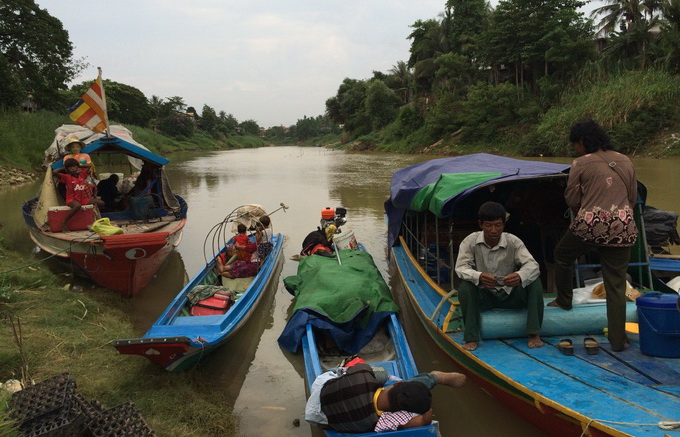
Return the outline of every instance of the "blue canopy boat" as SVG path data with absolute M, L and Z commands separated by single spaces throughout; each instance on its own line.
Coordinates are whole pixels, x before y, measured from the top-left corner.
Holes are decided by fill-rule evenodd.
M 398 307 L 392 300 L 389 289 L 371 256 L 360 243 L 352 248 L 339 249 L 341 237 L 337 236 L 335 257 L 312 255 L 302 259 L 298 268 L 298 274 L 284 279 L 284 286 L 297 298 L 294 312 L 279 339 L 279 344 L 293 353 L 302 348 L 305 366 L 305 377 L 309 395 L 316 378 L 325 371 L 339 366 L 344 359 L 357 355 L 369 364 L 384 368 L 390 376 L 402 379 L 407 379 L 419 374 L 405 334 L 397 316 Z M 430 425 L 386 432 L 346 433 L 324 428 L 324 434 L 330 437 L 369 436 L 389 436 L 438 437 L 438 423 L 434 422 Z M 344 236 L 352 233 L 346 230 Z
M 266 214 L 257 204 L 238 207 L 210 231 L 205 241 L 206 247 L 210 241 L 213 247 L 204 251 L 213 254 L 206 264 L 180 292 L 146 333 L 141 338 L 121 339 L 114 342 L 114 346 L 121 354 L 140 355 L 170 371 L 182 370 L 192 366 L 231 338 L 248 321 L 269 288 L 276 283 L 280 270 L 283 234 L 274 234 L 271 239 L 270 251 L 260 263 L 256 276 L 232 279 L 219 276 L 214 272 L 218 257 L 226 258 L 228 247 L 234 243 L 234 237 L 221 244 L 227 234 L 226 225 L 230 223 L 244 222 L 247 226 L 258 223 L 258 217 Z
M 650 357 L 649 344 L 634 341 L 624 353 L 613 353 L 603 333 L 606 317 L 604 304 L 581 304 L 568 312 L 546 306 L 541 336 L 546 344 L 543 348 L 529 349 L 523 329 L 526 318 L 526 310 L 495 310 L 482 313 L 481 329 L 482 343 L 474 352 L 463 349 L 462 325 L 456 294 L 458 280 L 453 270 L 460 241 L 471 232 L 478 230 L 476 213 L 482 203 L 491 200 L 504 204 L 510 213 L 505 230 L 520 237 L 541 266 L 541 279 L 548 292 L 554 291 L 552 272 L 552 249 L 569 225 L 564 193 L 570 165 L 520 160 L 484 154 L 431 160 L 399 170 L 393 174 L 390 196 L 385 205 L 392 262 L 396 266 L 403 288 L 422 324 L 437 345 L 479 385 L 501 402 L 551 435 L 664 436 L 680 422 L 680 359 L 680 345 L 671 342 L 680 340 L 680 314 L 673 306 L 663 309 L 670 321 L 678 321 L 676 332 L 659 339 Z M 633 249 L 629 271 L 633 284 L 642 291 L 668 290 L 650 273 L 644 231 Z M 583 258 L 575 266 L 578 283 L 583 285 L 599 266 L 596 259 Z M 640 229 L 644 230 L 641 213 L 646 188 L 638 182 L 640 198 L 636 207 L 636 218 Z M 582 340 L 587 336 L 597 338 L 599 354 L 587 354 Z M 574 342 L 574 356 L 563 355 L 557 345 L 564 337 Z M 632 323 L 637 321 L 636 303 L 628 302 L 627 318 Z M 678 295 L 667 294 L 671 301 Z
M 22 213 L 31 238 L 40 249 L 77 267 L 76 272 L 92 280 L 101 286 L 111 289 L 126 297 L 134 296 L 146 286 L 173 250 L 180 244 L 187 218 L 188 205 L 183 198 L 173 193 L 164 168 L 170 160 L 152 152 L 133 140 L 130 131 L 119 125 L 111 126 L 111 136 L 97 134 L 82 126 L 64 125 L 57 129 L 54 142 L 45 152 L 46 173 L 38 195 L 23 204 Z M 63 167 L 64 146 L 70 136 L 76 136 L 86 145 L 81 152 L 97 157 L 97 164 L 100 169 L 115 169 L 132 172 L 127 176 L 132 179 L 142 167 L 152 181 L 149 190 L 135 197 L 130 197 L 130 201 L 151 199 L 141 215 L 136 215 L 132 208 L 115 211 L 100 210 L 96 205 L 85 205 L 71 220 L 79 224 L 67 232 L 62 232 L 61 221 L 69 208 L 65 203 L 63 193 L 59 192 L 52 171 Z M 109 219 L 111 224 L 120 228 L 120 235 L 99 235 L 90 228 L 98 216 Z M 122 180 L 124 173 L 117 173 Z

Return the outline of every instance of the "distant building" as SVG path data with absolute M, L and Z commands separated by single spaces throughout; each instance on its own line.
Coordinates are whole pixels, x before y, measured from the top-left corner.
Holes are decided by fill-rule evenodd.
M 32 94 L 28 94 L 27 98 L 21 104 L 21 109 L 26 112 L 35 112 L 38 110 L 38 106 L 36 102 L 33 100 L 33 96 Z

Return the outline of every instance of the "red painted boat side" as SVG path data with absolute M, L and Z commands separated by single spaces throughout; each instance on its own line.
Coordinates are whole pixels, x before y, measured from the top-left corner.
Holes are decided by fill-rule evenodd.
M 131 297 L 137 294 L 146 286 L 174 248 L 171 240 L 178 238 L 184 227 L 184 218 L 172 232 L 155 232 L 135 234 L 125 234 L 110 236 L 103 236 L 97 244 L 101 250 L 94 250 L 90 253 L 86 252 L 71 252 L 70 257 L 94 282 L 103 287 L 111 289 L 126 297 Z
M 169 343 L 161 342 L 155 342 L 141 343 L 126 345 L 117 345 L 116 348 L 121 354 L 138 355 L 146 358 L 153 363 L 161 366 L 165 368 L 178 358 L 184 356 L 190 348 L 188 340 Z

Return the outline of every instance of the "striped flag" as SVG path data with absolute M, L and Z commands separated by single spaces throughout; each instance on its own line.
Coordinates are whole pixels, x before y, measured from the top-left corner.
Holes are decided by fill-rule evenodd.
M 102 133 L 108 129 L 108 122 L 106 110 L 106 103 L 103 85 L 101 78 L 101 69 L 99 69 L 99 75 L 95 81 L 77 103 L 69 109 L 69 118 L 79 125 L 86 127 L 97 133 Z

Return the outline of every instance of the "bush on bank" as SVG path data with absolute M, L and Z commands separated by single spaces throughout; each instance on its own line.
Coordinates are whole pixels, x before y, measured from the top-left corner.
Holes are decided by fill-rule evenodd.
M 67 116 L 48 111 L 40 111 L 32 113 L 16 111 L 0 111 L 0 146 L 4 152 L 0 156 L 0 163 L 23 169 L 39 169 L 43 162 L 43 153 L 54 139 L 55 129 L 64 124 L 73 124 Z M 151 129 L 131 125 L 127 125 L 136 141 L 156 153 L 163 154 L 169 154 L 179 151 L 202 150 L 216 150 L 234 148 L 260 147 L 269 144 L 265 139 L 252 135 L 236 135 L 225 137 L 222 133 L 215 137 L 203 131 L 196 130 L 191 137 L 169 137 L 155 132 Z M 116 124 L 113 120 L 110 124 Z

